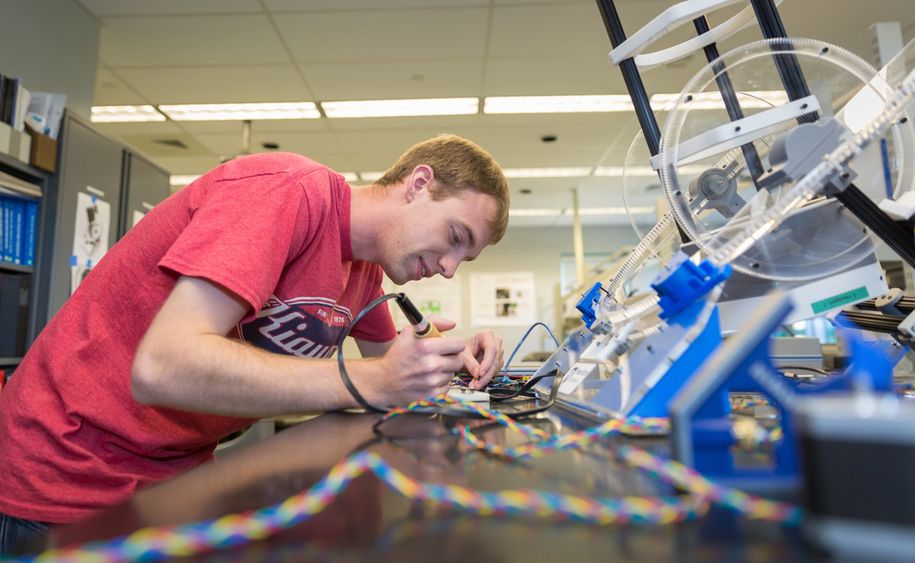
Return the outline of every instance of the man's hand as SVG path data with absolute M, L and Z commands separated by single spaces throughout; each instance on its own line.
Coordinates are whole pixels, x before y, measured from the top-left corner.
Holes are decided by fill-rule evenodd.
M 359 382 L 358 386 L 367 386 L 367 400 L 371 403 L 379 405 L 403 405 L 417 399 L 433 396 L 447 392 L 454 373 L 460 369 L 464 362 L 462 354 L 465 349 L 465 342 L 459 337 L 416 338 L 411 328 L 405 328 L 397 337 L 390 348 L 380 360 L 380 376 L 369 378 Z M 435 318 L 428 319 L 442 332 L 455 327 L 453 322 Z
M 467 340 L 467 346 L 461 354 L 464 366 L 474 379 L 469 385 L 470 389 L 480 390 L 485 388 L 502 366 L 503 360 L 502 338 L 489 330 L 485 330 L 478 333 Z

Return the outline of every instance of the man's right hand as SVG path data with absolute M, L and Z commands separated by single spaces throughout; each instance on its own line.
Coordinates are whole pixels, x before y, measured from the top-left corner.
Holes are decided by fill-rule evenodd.
M 415 400 L 446 393 L 454 375 L 463 365 L 463 361 L 459 355 L 465 349 L 465 341 L 459 337 L 444 336 L 433 338 L 416 338 L 411 328 L 405 327 L 385 354 L 378 361 L 380 373 L 372 373 L 366 381 L 358 382 L 365 390 L 366 399 L 371 403 L 379 406 L 386 405 L 404 405 Z M 454 327 L 454 322 L 433 318 L 429 318 L 442 333 Z

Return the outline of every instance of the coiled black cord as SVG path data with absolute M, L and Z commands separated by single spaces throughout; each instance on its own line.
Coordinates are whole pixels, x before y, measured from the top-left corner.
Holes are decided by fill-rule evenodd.
M 343 354 L 343 343 L 350 333 L 352 328 L 373 309 L 380 304 L 391 299 L 397 298 L 400 294 L 390 293 L 381 296 L 372 301 L 364 307 L 354 319 L 341 333 L 337 341 L 337 360 L 340 377 L 348 391 L 361 407 L 370 412 L 381 413 L 386 413 L 388 409 L 384 409 L 371 405 L 358 391 L 349 376 L 344 365 Z

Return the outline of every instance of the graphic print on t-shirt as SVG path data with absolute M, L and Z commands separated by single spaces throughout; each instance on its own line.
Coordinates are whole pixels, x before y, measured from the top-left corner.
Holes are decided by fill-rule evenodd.
M 244 340 L 263 349 L 273 352 L 303 357 L 322 358 L 331 356 L 336 350 L 336 342 L 341 332 L 352 321 L 352 315 L 349 309 L 339 305 L 331 299 L 316 297 L 303 297 L 291 298 L 284 301 L 275 296 L 271 296 L 252 322 L 241 325 L 240 332 Z

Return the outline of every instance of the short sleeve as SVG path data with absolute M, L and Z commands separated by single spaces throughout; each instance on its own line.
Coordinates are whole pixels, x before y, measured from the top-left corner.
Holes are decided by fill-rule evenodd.
M 253 311 L 258 311 L 274 290 L 286 263 L 305 244 L 309 231 L 309 205 L 306 194 L 298 180 L 284 172 L 231 179 L 222 179 L 193 188 L 201 190 L 187 225 L 160 261 L 158 266 L 181 275 L 204 278 L 225 288 L 247 301 Z

